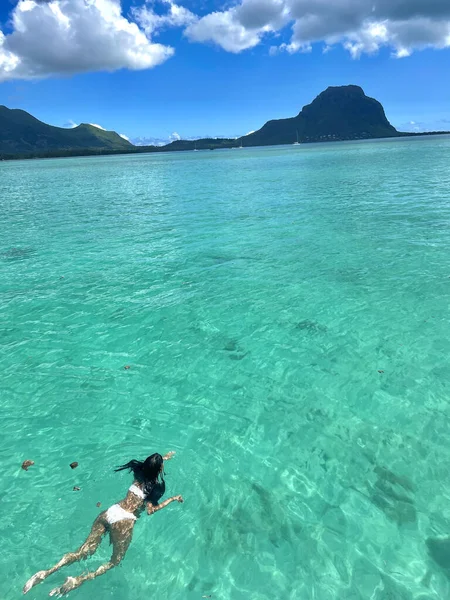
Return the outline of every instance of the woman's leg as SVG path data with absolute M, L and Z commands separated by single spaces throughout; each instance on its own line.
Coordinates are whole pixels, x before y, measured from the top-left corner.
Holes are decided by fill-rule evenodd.
M 30 578 L 23 588 L 23 593 L 25 594 L 33 587 L 61 568 L 72 563 L 86 558 L 94 553 L 99 545 L 103 536 L 106 532 L 106 528 L 103 513 L 95 520 L 88 537 L 78 550 L 65 554 L 59 562 L 50 569 L 37 572 L 34 576 Z
M 60 597 L 81 586 L 86 581 L 91 580 L 103 574 L 119 564 L 125 555 L 132 538 L 132 533 L 135 521 L 130 519 L 126 519 L 109 526 L 110 534 L 110 540 L 113 547 L 113 552 L 110 561 L 102 565 L 95 571 L 76 577 L 68 577 L 63 585 L 52 590 L 49 595 L 51 596 Z

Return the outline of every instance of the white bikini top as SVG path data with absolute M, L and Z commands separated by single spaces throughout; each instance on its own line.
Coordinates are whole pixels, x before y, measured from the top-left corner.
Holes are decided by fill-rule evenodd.
M 130 486 L 129 491 L 138 497 L 142 499 L 146 498 L 144 493 L 140 488 L 133 484 L 133 485 Z

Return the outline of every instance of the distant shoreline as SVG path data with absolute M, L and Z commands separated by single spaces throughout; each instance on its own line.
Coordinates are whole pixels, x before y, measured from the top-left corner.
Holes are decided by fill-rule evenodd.
M 227 138 L 190 140 L 179 140 L 163 146 L 134 146 L 128 150 L 120 149 L 116 150 L 92 148 L 67 150 L 59 150 L 11 154 L 0 154 L 0 161 L 5 161 L 80 157 L 87 156 L 104 156 L 174 152 L 182 152 L 198 150 L 213 150 L 238 148 L 240 143 L 246 141 L 244 137 L 231 140 Z M 397 140 L 406 138 L 450 135 L 450 131 L 438 131 L 434 132 L 399 132 L 399 135 L 384 137 L 362 137 L 343 139 L 321 139 L 310 141 L 304 141 L 300 145 L 309 145 L 321 143 L 350 142 L 381 140 Z M 241 147 L 245 149 L 250 148 L 285 146 L 289 144 L 248 144 Z

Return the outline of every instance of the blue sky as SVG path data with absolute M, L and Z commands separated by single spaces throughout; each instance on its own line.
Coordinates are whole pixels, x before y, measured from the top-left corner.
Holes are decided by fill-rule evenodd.
M 269 119 L 292 116 L 329 85 L 357 84 L 383 103 L 389 120 L 401 130 L 450 129 L 450 2 L 446 0 L 338 0 L 238 0 L 234 3 L 205 0 L 163 1 L 74 0 L 2 2 L 0 6 L 0 103 L 12 108 L 22 108 L 45 122 L 60 126 L 84 122 L 96 123 L 134 139 L 139 137 L 166 140 L 175 132 L 184 138 L 203 136 L 237 136 L 259 128 Z

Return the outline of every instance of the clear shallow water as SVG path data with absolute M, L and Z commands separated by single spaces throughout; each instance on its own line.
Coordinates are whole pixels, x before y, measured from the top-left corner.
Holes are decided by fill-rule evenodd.
M 435 600 L 450 597 L 450 578 L 427 554 L 426 538 L 450 535 L 449 429 L 450 138 L 138 156 L 0 163 L 0 320 L 1 515 L 0 592 L 3 599 L 19 598 L 23 584 L 34 571 L 48 567 L 82 542 L 98 512 L 123 497 L 130 478 L 111 471 L 114 465 L 158 451 L 177 450 L 177 457 L 167 466 L 167 492 L 184 494 L 185 502 L 137 523 L 134 540 L 122 566 L 70 594 L 75 599 L 117 600 L 136 598 L 240 600 Z M 61 571 L 30 592 L 29 599 L 44 598 L 52 587 L 110 557 L 106 541 L 94 558 Z M 27 473 L 19 468 L 24 458 L 36 461 Z M 81 464 L 74 472 L 68 466 L 73 460 Z

